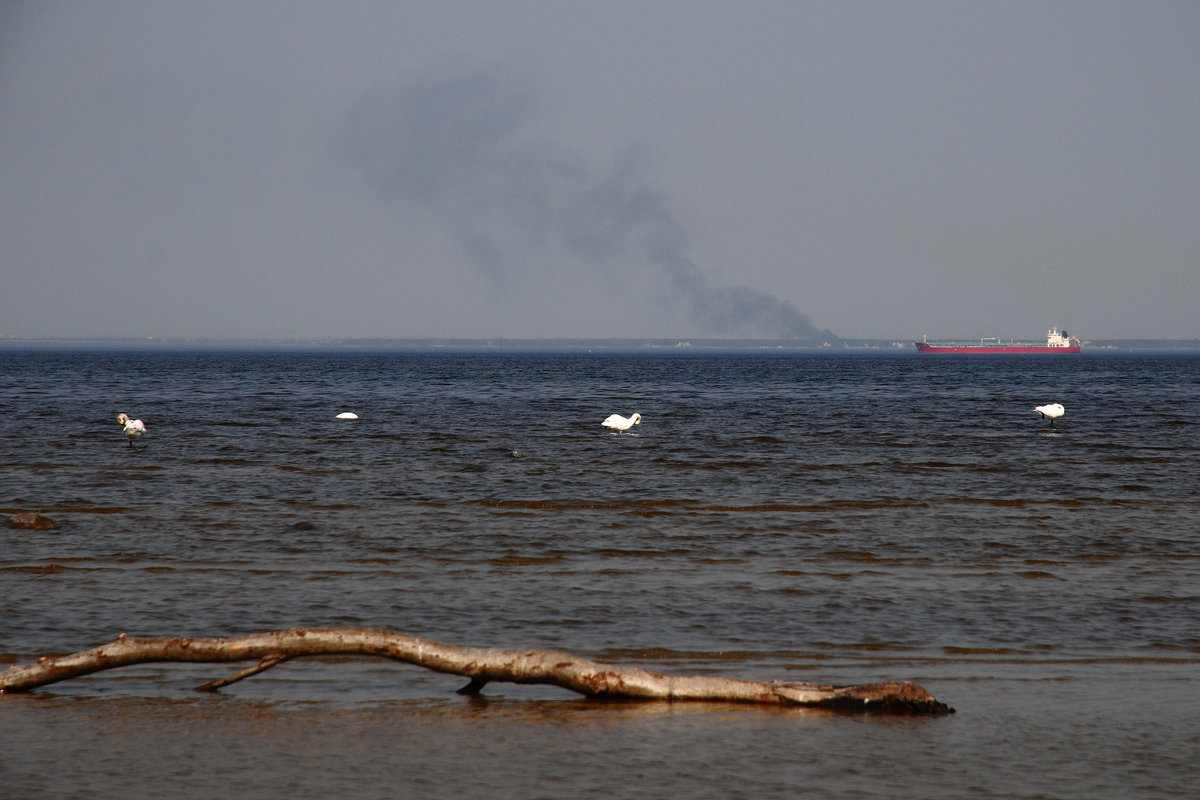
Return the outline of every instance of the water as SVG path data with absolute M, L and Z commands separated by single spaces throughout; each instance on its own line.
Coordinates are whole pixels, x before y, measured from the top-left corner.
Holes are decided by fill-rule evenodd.
M 230 635 L 291 627 L 370 626 L 461 644 L 552 647 L 660 671 L 835 683 L 912 679 L 958 710 L 948 718 L 888 718 L 720 705 L 601 704 L 549 687 L 490 685 L 479 699 L 454 694 L 464 680 L 390 662 L 338 659 L 290 662 L 208 697 L 189 688 L 234 670 L 216 665 L 152 665 L 103 673 L 0 700 L 0 785 L 12 796 L 216 796 L 378 797 L 567 796 L 810 797 L 1191 797 L 1200 775 L 1200 547 L 1200 356 L 1151 354 L 973 358 L 862 354 L 45 352 L 0 350 L 0 512 L 38 511 L 60 523 L 59 531 L 0 531 L 0 665 L 84 648 L 129 635 Z M 114 420 L 121 410 L 146 421 L 150 433 L 129 449 Z M 630 434 L 613 434 L 598 425 L 610 412 L 644 415 Z M 1059 401 L 1068 411 L 1053 427 L 1037 418 L 1032 406 Z

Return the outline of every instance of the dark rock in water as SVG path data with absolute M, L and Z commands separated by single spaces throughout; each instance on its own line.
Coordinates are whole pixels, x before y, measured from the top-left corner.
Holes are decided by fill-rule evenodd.
M 58 524 L 52 520 L 37 513 L 31 512 L 24 512 L 12 515 L 9 519 L 10 526 L 19 529 L 44 530 L 51 530 L 59 528 Z

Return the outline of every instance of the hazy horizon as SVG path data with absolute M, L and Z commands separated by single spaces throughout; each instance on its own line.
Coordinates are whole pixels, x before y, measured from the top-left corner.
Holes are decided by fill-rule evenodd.
M 835 3 L 754 2 L 701 7 L 681 0 L 576 4 L 542 2 L 100 4 L 18 2 L 0 6 L 0 337 L 82 339 L 782 339 L 1039 338 L 1053 324 L 1083 339 L 1191 340 L 1200 335 L 1200 227 L 1194 223 L 1200 180 L 1196 133 L 1200 112 L 1200 4 L 1187 2 Z

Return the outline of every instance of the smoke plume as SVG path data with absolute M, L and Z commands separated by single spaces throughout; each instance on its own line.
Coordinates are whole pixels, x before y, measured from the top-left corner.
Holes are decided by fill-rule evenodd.
M 409 83 L 392 90 L 367 93 L 350 111 L 342 137 L 346 159 L 383 199 L 419 203 L 445 221 L 476 268 L 499 279 L 516 268 L 518 256 L 532 248 L 555 248 L 593 268 L 619 260 L 656 268 L 705 333 L 810 340 L 837 338 L 828 331 L 822 331 L 784 299 L 747 287 L 714 287 L 690 257 L 687 238 L 663 194 L 647 180 L 644 155 L 638 147 L 625 147 L 605 170 L 596 168 L 574 153 L 522 134 L 541 112 L 542 93 L 535 77 L 496 66 Z

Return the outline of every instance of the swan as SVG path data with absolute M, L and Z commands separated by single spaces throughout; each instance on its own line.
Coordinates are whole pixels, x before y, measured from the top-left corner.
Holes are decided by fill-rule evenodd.
M 358 415 L 352 412 L 343 412 L 336 415 L 336 419 L 352 420 L 359 419 Z
M 1065 411 L 1064 407 L 1060 402 L 1034 407 L 1034 411 L 1040 415 L 1042 419 L 1049 419 L 1052 427 L 1054 420 L 1064 415 Z
M 132 420 L 124 413 L 120 413 L 117 418 L 117 423 L 123 425 L 123 432 L 129 441 L 129 446 L 132 447 L 134 441 L 142 436 L 146 431 L 146 427 L 140 419 Z
M 627 418 L 616 414 L 612 414 L 603 421 L 601 424 L 613 430 L 622 431 L 626 431 L 635 425 L 640 424 L 641 418 L 640 413 L 635 413 Z

